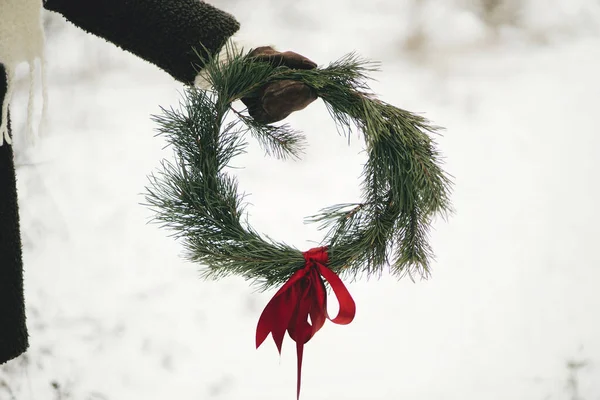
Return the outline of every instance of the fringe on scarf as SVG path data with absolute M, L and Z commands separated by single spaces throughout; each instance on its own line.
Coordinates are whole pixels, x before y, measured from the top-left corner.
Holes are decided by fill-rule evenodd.
M 30 143 L 34 142 L 33 118 L 35 90 L 38 85 L 38 81 L 36 73 L 36 61 L 39 61 L 42 93 L 42 116 L 39 122 L 38 133 L 40 132 L 46 120 L 47 112 L 47 92 L 44 47 L 45 40 L 42 19 L 42 0 L 0 0 L 0 63 L 4 64 L 7 76 L 7 91 L 3 101 L 1 110 L 2 120 L 0 127 L 0 147 L 5 142 L 11 145 L 12 139 L 8 130 L 8 111 L 14 88 L 16 69 L 20 63 L 25 62 L 29 64 L 29 82 L 30 80 L 27 119 L 27 135 Z

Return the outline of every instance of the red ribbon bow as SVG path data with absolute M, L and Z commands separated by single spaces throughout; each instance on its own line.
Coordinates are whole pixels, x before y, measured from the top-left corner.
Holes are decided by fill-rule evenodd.
M 297 399 L 299 399 L 301 383 L 301 373 L 303 350 L 304 346 L 324 324 L 326 318 L 337 324 L 349 324 L 355 316 L 356 306 L 350 294 L 339 277 L 326 266 L 328 262 L 327 247 L 320 247 L 304 252 L 305 264 L 304 268 L 295 272 L 273 297 L 262 312 L 258 322 L 256 334 L 256 347 L 258 348 L 271 333 L 280 354 L 286 329 L 296 343 L 297 353 Z M 338 315 L 332 320 L 329 316 L 327 310 L 327 301 L 325 285 L 322 278 L 326 279 L 329 283 L 340 304 Z M 312 324 L 307 321 L 309 316 Z

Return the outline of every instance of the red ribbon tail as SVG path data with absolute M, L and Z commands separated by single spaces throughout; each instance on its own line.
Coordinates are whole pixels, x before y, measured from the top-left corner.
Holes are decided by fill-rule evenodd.
M 297 400 L 299 400 L 301 387 L 301 376 L 302 366 L 303 352 L 303 348 L 304 344 L 302 342 L 298 342 L 296 343 L 297 353 Z
M 271 333 L 280 354 L 283 339 L 290 320 L 292 316 L 297 298 L 296 290 L 294 286 L 305 274 L 305 270 L 299 270 L 293 274 L 290 278 L 279 290 L 268 303 L 261 315 L 258 322 L 256 332 L 256 347 L 258 348 Z

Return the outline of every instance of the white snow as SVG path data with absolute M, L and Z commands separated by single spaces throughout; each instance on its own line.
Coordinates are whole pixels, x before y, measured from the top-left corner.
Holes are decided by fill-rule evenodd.
M 483 1 L 346 1 L 255 1 L 250 3 L 221 0 L 213 3 L 233 13 L 242 22 L 246 39 L 300 52 L 323 65 L 351 51 L 384 62 L 373 88 L 384 100 L 424 115 L 447 129 L 438 143 L 456 180 L 453 200 L 457 213 L 448 221 L 437 221 L 431 239 L 437 258 L 428 281 L 397 280 L 386 274 L 379 280 L 346 283 L 358 306 L 357 319 L 347 327 L 328 323 L 305 347 L 302 399 L 459 399 L 463 400 L 600 399 L 600 304 L 599 283 L 600 191 L 596 184 L 600 169 L 597 118 L 600 101 L 600 4 L 595 0 L 509 1 L 486 13 Z M 295 351 L 292 340 L 286 338 L 281 359 L 270 339 L 258 350 L 253 349 L 257 318 L 275 290 L 260 294 L 239 278 L 210 282 L 198 280 L 198 267 L 180 259 L 182 247 L 157 226 L 147 223 L 152 214 L 141 204 L 147 177 L 169 153 L 148 116 L 177 103 L 182 87 L 165 73 L 95 37 L 86 34 L 54 15 L 48 15 L 47 47 L 49 94 L 49 124 L 35 148 L 16 140 L 30 346 L 27 354 L 0 367 L 0 399 L 293 399 L 295 390 Z M 328 205 L 357 199 L 362 156 L 360 139 L 354 137 L 350 146 L 338 135 L 322 103 L 316 103 L 288 120 L 308 135 L 310 147 L 301 162 L 266 160 L 257 145 L 235 161 L 242 189 L 251 194 L 250 220 L 258 230 L 307 250 L 321 237 L 315 226 L 303 224 L 303 218 Z M 25 130 L 27 86 L 17 81 L 11 110 L 16 131 Z

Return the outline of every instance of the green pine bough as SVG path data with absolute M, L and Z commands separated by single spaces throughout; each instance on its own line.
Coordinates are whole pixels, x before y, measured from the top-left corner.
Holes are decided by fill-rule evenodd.
M 162 114 L 152 117 L 158 125 L 158 134 L 164 136 L 175 152 L 175 161 L 162 161 L 162 169 L 151 175 L 146 194 L 147 205 L 155 212 L 154 221 L 173 231 L 173 236 L 183 240 L 186 259 L 206 266 L 201 270 L 204 278 L 217 278 L 235 274 L 258 283 L 264 289 L 284 283 L 293 273 L 304 266 L 305 261 L 300 250 L 262 235 L 248 224 L 244 196 L 238 193 L 236 178 L 228 173 L 227 167 L 231 159 L 245 151 L 247 133 L 256 138 L 267 154 L 283 159 L 300 157 L 305 143 L 304 136 L 287 125 L 277 126 L 261 124 L 231 106 L 233 102 L 251 94 L 267 82 L 291 79 L 301 81 L 313 88 L 325 103 L 340 132 L 347 136 L 357 130 L 362 132 L 368 157 L 362 172 L 362 197 L 358 203 L 334 205 L 307 219 L 327 231 L 322 243 L 328 247 L 330 269 L 339 274 L 380 274 L 387 265 L 396 275 L 428 275 L 433 252 L 428 242 L 428 232 L 435 215 L 446 217 L 451 211 L 450 197 L 452 178 L 441 168 L 442 160 L 432 136 L 439 131 L 424 118 L 381 101 L 374 96 L 367 85 L 368 73 L 377 70 L 377 65 L 350 54 L 324 68 L 309 70 L 295 70 L 254 60 L 246 53 L 230 50 L 227 65 L 208 59 L 205 70 L 212 89 L 208 91 L 195 88 L 187 88 L 178 109 L 162 109 Z M 231 112 L 237 118 L 232 122 L 225 122 Z

